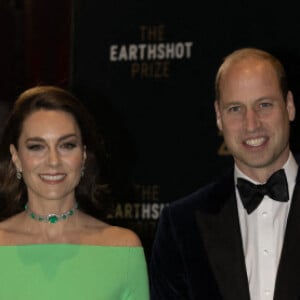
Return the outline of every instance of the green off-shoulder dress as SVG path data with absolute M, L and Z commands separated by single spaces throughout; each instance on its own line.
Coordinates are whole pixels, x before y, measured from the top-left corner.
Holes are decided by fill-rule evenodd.
M 149 300 L 149 290 L 147 268 L 143 247 L 119 247 L 64 244 L 37 244 L 33 245 L 0 246 L 0 299 L 7 300 L 126 300 Z

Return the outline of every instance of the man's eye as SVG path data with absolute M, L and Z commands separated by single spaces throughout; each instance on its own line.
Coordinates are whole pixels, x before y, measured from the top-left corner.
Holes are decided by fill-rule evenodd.
M 241 110 L 240 106 L 232 106 L 228 108 L 228 112 L 239 112 Z
M 272 106 L 272 103 L 268 102 L 262 102 L 261 104 L 260 102 L 260 107 L 263 108 L 267 108 Z

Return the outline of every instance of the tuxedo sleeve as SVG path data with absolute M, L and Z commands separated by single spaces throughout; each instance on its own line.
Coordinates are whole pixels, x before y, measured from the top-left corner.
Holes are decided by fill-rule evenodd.
M 184 266 L 184 262 L 181 249 L 182 242 L 178 240 L 178 236 L 176 233 L 176 228 L 173 223 L 172 216 L 172 210 L 167 205 L 162 212 L 159 219 L 156 234 L 154 240 L 151 254 L 150 267 L 150 277 L 151 300 L 184 299 L 188 299 L 186 281 L 186 274 Z

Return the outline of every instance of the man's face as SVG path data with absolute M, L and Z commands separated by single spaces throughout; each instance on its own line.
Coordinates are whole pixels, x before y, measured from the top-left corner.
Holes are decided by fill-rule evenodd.
M 253 59 L 247 59 L 230 66 L 223 75 L 220 85 L 220 101 L 215 103 L 215 107 L 218 127 L 223 134 L 226 145 L 233 156 L 238 167 L 246 174 L 252 176 L 254 171 L 263 168 L 272 171 L 282 167 L 289 155 L 289 134 L 290 126 L 289 122 L 293 120 L 295 116 L 295 109 L 292 95 L 289 91 L 286 102 L 280 89 L 278 78 L 273 68 L 269 62 L 251 58 Z

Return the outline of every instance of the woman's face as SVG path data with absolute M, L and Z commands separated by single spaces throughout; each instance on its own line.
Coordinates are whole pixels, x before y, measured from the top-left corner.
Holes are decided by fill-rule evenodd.
M 73 202 L 75 195 L 74 191 L 80 180 L 82 170 L 86 156 L 85 148 L 82 144 L 81 132 L 73 116 L 67 112 L 56 110 L 38 110 L 29 115 L 24 121 L 21 133 L 18 142 L 18 150 L 14 145 L 10 145 L 10 150 L 12 155 L 12 159 L 17 169 L 22 172 L 23 179 L 27 187 L 28 195 L 28 200 L 39 199 L 50 199 L 54 200 L 69 199 Z

